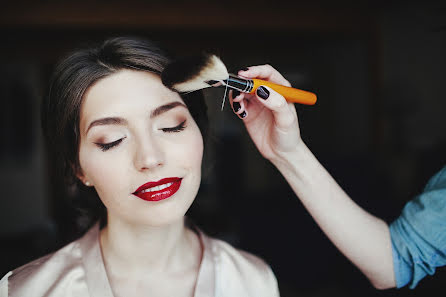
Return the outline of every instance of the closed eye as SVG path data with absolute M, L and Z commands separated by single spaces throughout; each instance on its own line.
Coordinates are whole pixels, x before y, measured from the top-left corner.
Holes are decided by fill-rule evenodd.
M 178 125 L 174 127 L 162 128 L 159 130 L 163 130 L 161 131 L 169 133 L 172 132 L 178 132 L 183 131 L 186 127 L 186 120 L 185 120 Z
M 108 143 L 95 143 L 102 151 L 106 151 L 120 144 L 125 137 L 120 139 L 119 139 L 115 141 Z

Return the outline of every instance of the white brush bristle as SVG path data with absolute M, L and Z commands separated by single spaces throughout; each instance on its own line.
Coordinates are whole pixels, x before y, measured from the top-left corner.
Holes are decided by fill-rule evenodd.
M 174 85 L 173 88 L 182 93 L 195 91 L 201 89 L 206 88 L 211 86 L 204 82 L 211 80 L 224 80 L 228 78 L 229 74 L 226 67 L 222 61 L 216 56 L 212 55 L 209 60 L 206 66 L 193 78 L 187 81 Z

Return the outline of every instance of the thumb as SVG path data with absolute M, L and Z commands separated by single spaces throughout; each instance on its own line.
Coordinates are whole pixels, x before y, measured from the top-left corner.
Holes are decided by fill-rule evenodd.
M 261 86 L 257 88 L 255 93 L 258 101 L 273 113 L 274 119 L 276 126 L 280 129 L 287 129 L 291 127 L 297 120 L 297 116 L 295 108 L 293 103 L 288 103 L 283 96 L 272 89 L 265 86 Z

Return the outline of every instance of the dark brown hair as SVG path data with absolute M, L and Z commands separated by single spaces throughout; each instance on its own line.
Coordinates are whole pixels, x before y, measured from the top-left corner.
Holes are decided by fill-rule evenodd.
M 89 87 L 97 81 L 123 69 L 131 69 L 151 72 L 159 75 L 170 61 L 166 53 L 150 41 L 138 38 L 119 37 L 106 40 L 99 46 L 78 50 L 72 53 L 57 65 L 51 78 L 48 93 L 43 101 L 41 110 L 42 126 L 49 159 L 57 176 L 62 178 L 66 186 L 71 188 L 70 192 L 89 191 L 77 178 L 76 174 L 80 168 L 78 154 L 80 135 L 79 130 L 80 110 L 84 94 Z M 206 106 L 201 92 L 195 92 L 181 96 L 203 135 L 206 138 L 208 121 L 206 111 Z M 83 197 L 86 195 L 76 195 L 76 204 L 84 218 L 84 225 L 88 226 L 98 219 L 104 219 L 106 209 L 96 194 L 96 198 L 92 201 L 91 197 Z

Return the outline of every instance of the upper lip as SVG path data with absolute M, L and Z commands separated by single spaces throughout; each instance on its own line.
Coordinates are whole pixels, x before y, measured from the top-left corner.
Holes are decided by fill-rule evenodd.
M 158 181 L 150 182 L 148 182 L 140 186 L 133 194 L 135 194 L 144 190 L 150 188 L 164 184 L 178 181 L 182 178 L 176 177 L 170 177 L 168 178 L 164 178 Z

